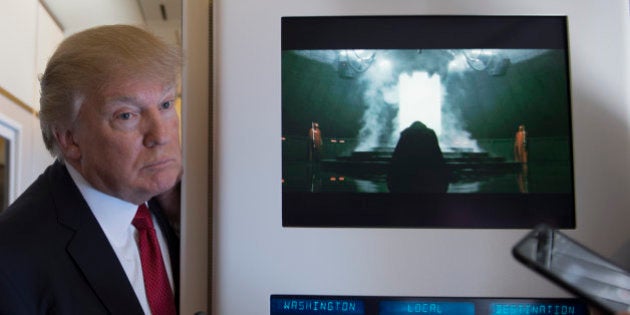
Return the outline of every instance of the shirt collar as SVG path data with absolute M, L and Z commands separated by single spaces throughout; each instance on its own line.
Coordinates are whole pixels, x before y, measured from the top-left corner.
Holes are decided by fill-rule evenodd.
M 76 169 L 75 169 L 66 162 L 66 166 L 71 176 L 108 239 L 112 244 L 117 245 L 124 243 L 129 228 L 137 210 L 138 206 L 99 191 L 90 185 Z

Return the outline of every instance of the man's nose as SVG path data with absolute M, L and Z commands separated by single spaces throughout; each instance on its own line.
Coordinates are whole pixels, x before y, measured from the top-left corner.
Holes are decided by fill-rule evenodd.
M 163 144 L 167 142 L 169 138 L 169 126 L 166 120 L 158 113 L 152 113 L 147 115 L 145 121 L 145 128 L 144 145 L 148 147 L 152 147 Z

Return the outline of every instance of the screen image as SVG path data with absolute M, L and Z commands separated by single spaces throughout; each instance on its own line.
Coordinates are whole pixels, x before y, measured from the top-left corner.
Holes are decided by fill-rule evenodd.
M 546 16 L 347 16 L 343 17 L 282 17 L 282 162 L 283 226 L 346 227 L 528 228 L 542 222 L 565 228 L 574 228 L 574 202 L 570 86 L 566 17 Z
M 586 303 L 580 299 L 564 298 L 557 299 L 549 298 L 516 298 L 468 297 L 390 297 L 368 296 L 324 296 L 302 295 L 270 295 L 270 315 L 319 315 L 323 314 L 340 315 L 393 315 L 416 314 L 469 315 L 515 315 L 519 314 L 538 315 L 589 315 Z

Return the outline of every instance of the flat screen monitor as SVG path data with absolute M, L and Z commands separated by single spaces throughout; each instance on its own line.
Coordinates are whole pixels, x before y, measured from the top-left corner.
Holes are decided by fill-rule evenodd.
M 281 18 L 282 225 L 286 227 L 391 227 L 414 228 L 530 228 L 543 222 L 558 228 L 575 228 L 575 215 L 569 60 L 566 16 L 430 16 L 331 16 L 285 17 Z

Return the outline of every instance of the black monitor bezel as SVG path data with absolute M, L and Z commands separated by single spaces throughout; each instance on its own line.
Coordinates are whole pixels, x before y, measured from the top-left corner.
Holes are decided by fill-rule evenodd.
M 575 189 L 573 184 L 569 193 L 522 194 L 518 193 L 480 194 L 422 194 L 297 192 L 282 191 L 282 227 L 350 227 L 405 228 L 440 228 L 529 229 L 542 222 L 562 229 L 574 229 L 576 225 L 575 214 Z M 475 15 L 414 15 L 410 16 L 329 16 L 281 17 L 281 50 L 338 49 L 447 49 L 451 48 L 534 49 L 563 49 L 566 53 L 568 86 L 569 116 L 571 116 L 571 99 L 568 30 L 567 16 L 497 16 Z M 571 182 L 574 183 L 572 129 L 570 138 Z M 572 118 L 568 117 L 570 127 Z

